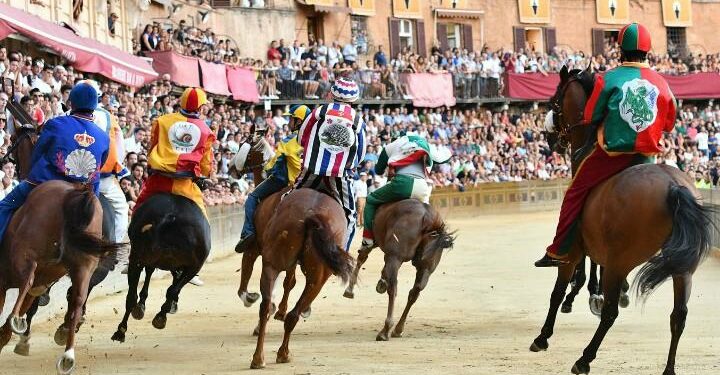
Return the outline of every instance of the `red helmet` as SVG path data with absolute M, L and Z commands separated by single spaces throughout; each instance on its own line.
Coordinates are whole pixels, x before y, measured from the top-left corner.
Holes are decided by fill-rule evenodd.
M 651 48 L 651 38 L 648 29 L 639 23 L 634 22 L 627 25 L 622 29 L 620 30 L 618 42 L 622 50 L 627 52 L 632 51 L 636 51 L 649 52 Z

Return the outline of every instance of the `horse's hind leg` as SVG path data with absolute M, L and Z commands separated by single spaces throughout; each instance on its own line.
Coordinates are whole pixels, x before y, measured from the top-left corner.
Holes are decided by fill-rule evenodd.
M 29 263 L 16 264 L 17 276 L 17 280 L 22 280 L 23 282 L 20 288 L 16 302 L 11 315 L 9 318 L 11 330 L 18 335 L 23 334 L 27 329 L 27 321 L 25 317 L 21 317 L 20 311 L 30 290 L 32 287 L 34 280 L 34 274 L 37 267 L 37 262 L 27 262 Z
M 674 299 L 674 308 L 670 317 L 670 323 L 672 338 L 665 371 L 662 375 L 675 375 L 675 358 L 679 340 L 684 330 L 686 318 L 688 312 L 687 305 L 690 296 L 692 285 L 692 276 L 689 274 L 673 275 Z
M 274 316 L 274 319 L 282 321 L 284 320 L 287 312 L 289 294 L 296 284 L 296 278 L 295 273 L 296 269 L 296 265 L 293 265 L 291 269 L 287 270 L 283 284 L 283 296 L 279 305 L 277 311 Z
M 128 290 L 126 299 L 125 312 L 122 320 L 118 327 L 117 331 L 114 333 L 111 339 L 123 343 L 125 340 L 125 336 L 127 329 L 127 325 L 129 317 L 137 302 L 137 287 L 139 283 L 140 275 L 142 271 L 142 267 L 138 264 L 131 261 L 128 266 Z
M 417 300 L 421 292 L 427 285 L 431 272 L 428 268 L 417 268 L 416 277 L 414 285 L 410 291 L 408 297 L 408 301 L 399 321 L 393 331 L 391 336 L 396 338 L 402 336 L 407 317 L 409 313 L 410 309 Z
M 603 292 L 605 299 L 603 306 L 599 325 L 594 336 L 589 344 L 585 349 L 582 356 L 575 363 L 571 371 L 575 374 L 588 374 L 590 371 L 590 364 L 596 357 L 597 351 L 605 336 L 613 324 L 618 315 L 618 303 L 622 281 L 626 275 L 619 275 L 609 269 L 604 271 Z
M 75 354 L 74 350 L 75 338 L 78 324 L 83 314 L 83 310 L 87 297 L 91 275 L 90 266 L 86 265 L 74 267 L 70 269 L 70 276 L 72 284 L 72 296 L 68 308 L 68 313 L 71 314 L 70 319 L 67 323 L 69 331 L 64 353 L 59 359 L 56 366 L 59 374 L 71 374 L 75 366 Z
M 266 327 L 271 313 L 270 308 L 272 297 L 272 292 L 274 284 L 279 272 L 273 268 L 270 264 L 266 264 L 263 260 L 263 269 L 260 282 L 260 288 L 262 299 L 259 310 L 258 336 L 256 348 L 251 364 L 251 369 L 259 369 L 265 367 L 264 354 L 264 342 L 266 331 Z M 285 324 L 287 325 L 287 319 Z
M 185 285 L 200 271 L 202 264 L 198 267 L 186 268 L 183 270 L 179 277 L 175 278 L 173 283 L 168 289 L 166 293 L 166 300 L 161 307 L 160 311 L 154 318 L 152 322 L 153 326 L 157 329 L 165 329 L 167 319 L 166 315 L 173 309 L 173 306 L 177 306 L 180 292 Z
M 379 293 L 387 292 L 389 300 L 386 319 L 383 327 L 376 337 L 376 341 L 388 341 L 388 334 L 394 323 L 393 319 L 394 305 L 395 299 L 397 295 L 397 274 L 402 262 L 395 257 L 385 255 L 385 265 L 382 271 L 382 277 L 378 282 L 375 290 Z
M 368 258 L 369 254 L 372 250 L 372 249 L 361 248 L 358 252 L 358 256 L 354 270 L 349 283 L 343 295 L 344 297 L 349 298 L 354 298 L 354 288 L 357 282 L 357 279 L 361 268 Z
M 242 261 L 240 285 L 238 291 L 238 297 L 242 300 L 245 307 L 249 307 L 257 301 L 261 296 L 257 293 L 249 293 L 247 290 L 250 279 L 252 275 L 254 264 L 256 260 L 259 256 L 260 252 L 257 246 L 253 246 L 250 250 L 243 253 Z
M 571 285 L 571 291 L 567 295 L 564 301 L 561 306 L 561 313 L 568 313 L 572 312 L 572 305 L 576 296 L 578 295 L 584 284 L 586 280 L 585 263 L 585 256 L 583 256 L 582 259 L 577 266 L 574 273 L 573 278 Z
M 546 319 L 539 336 L 535 338 L 530 348 L 531 351 L 536 352 L 546 350 L 549 346 L 548 339 L 552 336 L 557 313 L 561 303 L 562 303 L 565 292 L 572 276 L 576 265 L 571 263 L 570 264 L 564 265 L 558 268 L 558 274 L 554 288 L 550 300 L 550 305 Z
M 283 342 L 277 353 L 276 363 L 286 363 L 290 362 L 289 343 L 290 337 L 299 319 L 300 314 L 308 309 L 313 301 L 319 293 L 331 274 L 323 267 L 315 266 L 308 272 L 305 287 L 295 307 L 289 312 L 285 318 Z
M 139 301 L 135 306 L 132 311 L 132 317 L 137 320 L 140 320 L 144 318 L 145 308 L 145 303 L 149 293 L 149 288 L 151 280 L 152 275 L 155 269 L 154 267 L 145 267 L 145 278 L 144 283 L 139 295 Z
M 38 298 L 34 298 L 28 310 L 25 315 L 27 319 L 27 329 L 24 334 L 20 335 L 20 341 L 15 345 L 14 352 L 19 355 L 25 356 L 29 356 L 30 352 L 30 343 L 29 343 L 31 328 L 32 320 L 37 311 L 39 307 L 39 302 Z
M 9 326 L 9 320 L 0 327 L 0 352 L 4 346 L 9 342 L 12 336 L 12 333 Z M 1 316 L 5 301 L 6 293 L 6 289 L 4 285 L 0 282 L 0 314 Z

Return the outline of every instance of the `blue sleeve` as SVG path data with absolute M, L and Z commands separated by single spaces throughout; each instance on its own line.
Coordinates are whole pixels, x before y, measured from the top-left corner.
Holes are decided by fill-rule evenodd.
M 52 141 L 56 136 L 56 128 L 55 121 L 50 120 L 46 123 L 41 131 L 35 146 L 32 153 L 31 162 L 31 166 L 33 166 L 43 157 L 50 147 L 52 143 Z
M 366 129 L 364 121 L 363 121 L 361 126 L 357 135 L 358 137 L 358 145 L 357 152 L 356 161 L 358 165 L 364 160 L 366 152 L 367 147 L 366 140 Z

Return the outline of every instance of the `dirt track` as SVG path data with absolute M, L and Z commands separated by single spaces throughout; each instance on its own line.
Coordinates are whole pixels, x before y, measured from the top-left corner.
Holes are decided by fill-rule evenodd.
M 377 343 L 374 338 L 385 317 L 387 297 L 373 291 L 383 262 L 378 249 L 366 264 L 354 301 L 345 299 L 337 279 L 329 282 L 313 305 L 313 316 L 299 323 L 290 345 L 293 363 L 275 365 L 275 354 L 281 340 L 282 324 L 272 321 L 266 344 L 266 374 L 567 374 L 596 329 L 599 320 L 588 312 L 586 290 L 578 297 L 573 314 L 561 314 L 547 353 L 532 353 L 527 350 L 544 320 L 555 272 L 531 267 L 552 234 L 556 218 L 555 212 L 454 220 L 449 223 L 460 234 L 455 249 L 447 253 L 410 315 L 403 338 Z M 201 274 L 207 285 L 200 287 L 188 286 L 181 295 L 178 314 L 170 315 L 165 331 L 154 330 L 149 322 L 159 308 L 169 279 L 154 281 L 144 321 L 130 321 L 127 341 L 123 345 L 109 340 L 123 314 L 124 294 L 93 300 L 89 306 L 89 318 L 79 336 L 77 374 L 151 374 L 155 375 L 234 374 L 248 371 L 256 340 L 250 335 L 257 318 L 257 307 L 245 308 L 236 296 L 240 258 L 235 256 L 208 264 Z M 621 312 L 592 365 L 592 374 L 662 374 L 669 344 L 669 315 L 672 308 L 671 282 L 666 284 L 642 307 L 633 303 Z M 720 268 L 719 259 L 709 259 L 696 275 L 686 328 L 678 354 L 678 374 L 720 374 Z M 51 339 L 59 320 L 34 326 L 32 357 L 20 357 L 11 353 L 15 340 L 0 354 L 0 374 L 54 374 L 54 363 L 61 350 Z M 396 319 L 402 310 L 415 272 L 407 263 L 402 268 Z M 291 300 L 295 301 L 304 283 L 300 280 Z M 250 289 L 257 290 L 257 268 Z

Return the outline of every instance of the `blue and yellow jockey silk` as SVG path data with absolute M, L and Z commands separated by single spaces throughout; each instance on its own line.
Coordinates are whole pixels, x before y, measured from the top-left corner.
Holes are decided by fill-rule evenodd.
M 270 174 L 275 176 L 283 181 L 288 185 L 293 185 L 301 170 L 301 160 L 303 150 L 297 139 L 297 133 L 293 133 L 286 137 L 278 143 L 275 155 L 267 164 L 265 169 Z
M 92 183 L 94 191 L 98 195 L 99 187 L 99 170 L 108 157 L 110 141 L 108 135 L 92 122 L 92 118 L 78 115 L 67 115 L 54 118 L 45 123 L 39 137 L 32 154 L 31 169 L 27 179 L 31 184 L 36 185 L 52 180 L 62 180 L 70 182 Z

